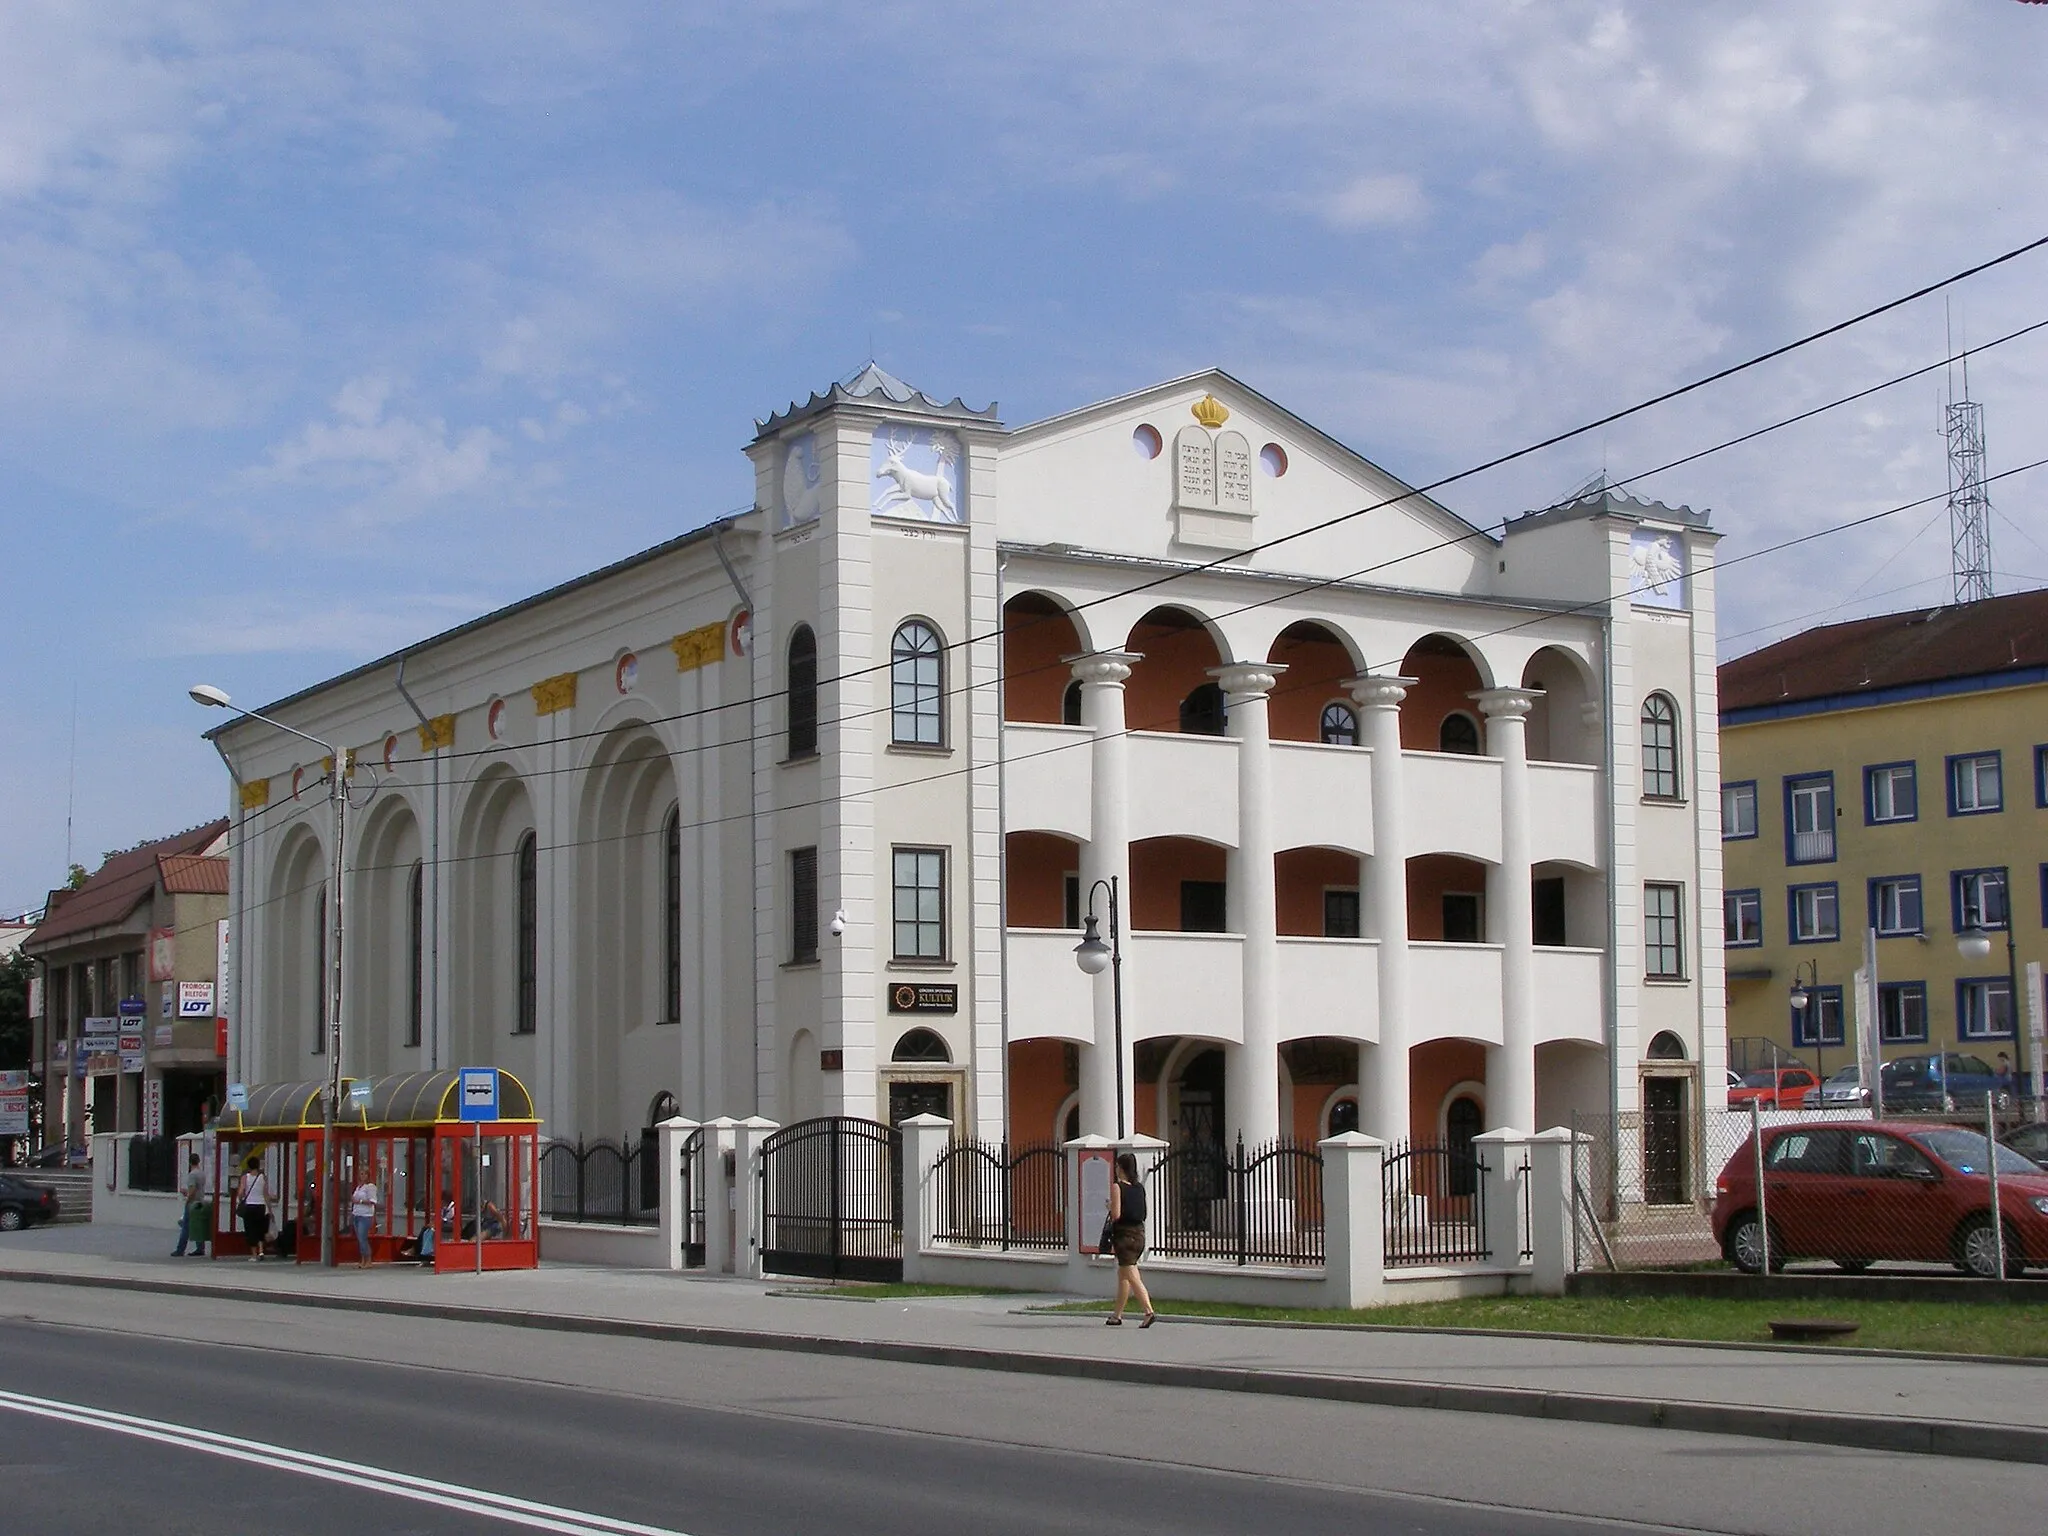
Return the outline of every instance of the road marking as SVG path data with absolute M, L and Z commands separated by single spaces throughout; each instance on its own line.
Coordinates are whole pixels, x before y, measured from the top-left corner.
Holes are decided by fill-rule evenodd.
M 0 1390 L 0 1409 L 120 1434 L 490 1518 L 525 1527 L 572 1536 L 686 1536 L 680 1532 L 324 1456 L 193 1427 L 160 1422 L 93 1407 Z

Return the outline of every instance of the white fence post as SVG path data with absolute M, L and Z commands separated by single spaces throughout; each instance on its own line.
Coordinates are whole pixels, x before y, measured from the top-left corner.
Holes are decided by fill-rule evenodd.
M 923 1276 L 923 1251 L 934 1240 L 929 1195 L 938 1161 L 951 1143 L 952 1122 L 936 1115 L 922 1114 L 904 1120 L 899 1127 L 903 1140 L 901 1172 L 903 1209 L 902 1214 L 903 1278 L 906 1283 L 921 1283 Z
M 737 1273 L 736 1252 L 742 1248 L 736 1237 L 738 1202 L 737 1183 L 739 1178 L 737 1152 L 739 1123 L 730 1117 L 721 1117 L 705 1122 L 706 1198 L 706 1274 Z
M 1536 1294 L 1563 1295 L 1566 1276 L 1572 1272 L 1573 1182 L 1576 1145 L 1589 1139 L 1560 1126 L 1530 1136 L 1527 1143 L 1531 1178 L 1530 1239 L 1532 1250 L 1532 1289 Z
M 1521 1234 L 1520 1229 L 1521 1164 L 1528 1133 L 1509 1126 L 1476 1135 L 1473 1139 L 1474 1155 L 1483 1160 L 1484 1241 L 1492 1266 L 1517 1267 L 1520 1263 Z
M 1379 1305 L 1384 1295 L 1384 1231 L 1381 1192 L 1386 1144 L 1354 1130 L 1319 1142 L 1323 1160 L 1323 1199 L 1326 1284 L 1332 1301 L 1339 1306 L 1357 1308 Z
M 660 1233 L 665 1255 L 664 1268 L 679 1270 L 684 1267 L 683 1247 L 688 1231 L 688 1214 L 680 1151 L 687 1136 L 698 1128 L 698 1122 L 678 1116 L 661 1123 L 657 1129 L 658 1154 L 661 1160 L 660 1203 Z
M 734 1274 L 757 1279 L 763 1274 L 761 1241 L 760 1164 L 762 1143 L 779 1128 L 778 1123 L 759 1116 L 753 1116 L 739 1122 L 735 1128 L 736 1152 L 733 1186 Z

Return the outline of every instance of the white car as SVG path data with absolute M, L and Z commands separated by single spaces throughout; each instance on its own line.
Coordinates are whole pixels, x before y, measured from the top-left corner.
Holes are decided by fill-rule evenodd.
M 1803 1106 L 1808 1109 L 1831 1107 L 1863 1107 L 1869 1103 L 1869 1090 L 1863 1085 L 1859 1066 L 1852 1064 L 1833 1073 L 1818 1087 L 1807 1092 L 1803 1100 Z

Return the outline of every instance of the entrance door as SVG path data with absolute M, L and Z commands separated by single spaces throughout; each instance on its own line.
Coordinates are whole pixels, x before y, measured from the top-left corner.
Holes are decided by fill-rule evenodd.
M 889 1122 L 891 1126 L 900 1126 L 905 1120 L 918 1115 L 928 1114 L 952 1120 L 951 1084 L 944 1082 L 912 1082 L 894 1081 L 889 1084 Z
M 1686 1080 L 1678 1077 L 1650 1077 L 1643 1079 L 1642 1149 L 1645 1202 L 1651 1204 L 1684 1204 L 1690 1199 L 1687 1150 Z

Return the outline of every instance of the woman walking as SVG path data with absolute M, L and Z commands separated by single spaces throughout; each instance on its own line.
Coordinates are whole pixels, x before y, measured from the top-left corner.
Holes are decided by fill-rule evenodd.
M 268 1232 L 270 1195 L 260 1155 L 252 1155 L 248 1160 L 237 1192 L 237 1205 L 252 1263 L 260 1261 L 263 1244 Z
M 1126 1151 L 1116 1156 L 1110 1193 L 1109 1214 L 1111 1244 L 1117 1266 L 1117 1280 L 1114 1307 L 1106 1325 L 1120 1327 L 1127 1300 L 1134 1296 L 1143 1309 L 1142 1329 L 1151 1327 L 1156 1315 L 1138 1268 L 1146 1243 L 1147 1198 L 1134 1153 Z

